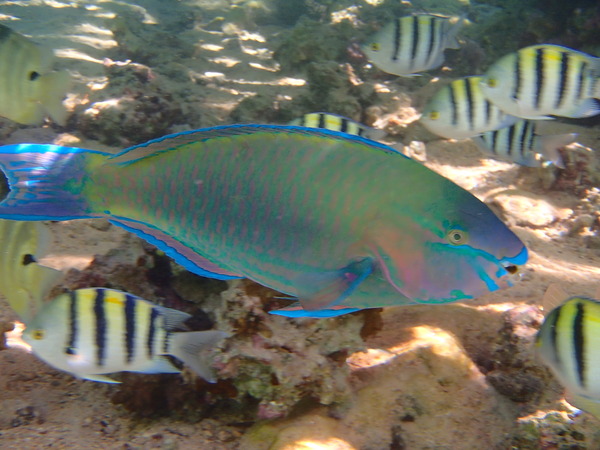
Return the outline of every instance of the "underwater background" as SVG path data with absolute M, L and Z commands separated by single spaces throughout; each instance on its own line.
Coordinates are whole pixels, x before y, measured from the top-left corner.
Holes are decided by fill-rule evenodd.
M 567 294 L 598 298 L 600 283 L 600 159 L 595 151 L 600 145 L 600 116 L 539 122 L 541 133 L 577 133 L 577 145 L 561 151 L 565 167 L 526 167 L 485 157 L 472 141 L 441 139 L 417 121 L 421 110 L 441 84 L 460 77 L 481 74 L 498 58 L 524 47 L 542 43 L 564 45 L 592 55 L 600 56 L 600 7 L 595 1 L 341 0 L 282 0 L 82 1 L 0 1 L 0 23 L 55 52 L 54 69 L 67 70 L 73 79 L 64 103 L 68 111 L 66 122 L 26 126 L 0 117 L 0 144 L 51 143 L 112 152 L 172 133 L 231 123 L 285 124 L 315 110 L 339 114 L 387 132 L 381 140 L 450 179 L 487 203 L 527 246 L 531 257 L 516 285 L 464 303 L 386 307 L 325 319 L 294 319 L 267 314 L 286 304 L 279 294 L 248 280 L 223 281 L 203 278 L 183 269 L 147 242 L 101 219 L 45 223 L 51 232 L 50 247 L 39 262 L 65 273 L 48 297 L 70 289 L 98 286 L 122 290 L 193 316 L 193 330 L 219 329 L 233 336 L 211 353 L 218 381 L 212 385 L 190 373 L 157 375 L 121 373 L 118 385 L 93 383 L 56 370 L 21 349 L 3 346 L 0 357 L 0 448 L 330 449 L 600 449 L 599 420 L 564 401 L 564 388 L 534 354 L 534 339 L 543 319 L 548 286 L 557 286 Z M 466 18 L 458 36 L 459 48 L 446 50 L 444 65 L 413 77 L 397 77 L 369 64 L 356 48 L 392 18 L 423 12 Z M 16 317 L 6 304 L 0 308 L 0 329 L 9 331 Z

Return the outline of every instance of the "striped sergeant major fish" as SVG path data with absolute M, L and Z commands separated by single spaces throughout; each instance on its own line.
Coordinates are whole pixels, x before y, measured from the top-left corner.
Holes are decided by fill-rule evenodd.
M 191 368 L 197 374 L 209 382 L 215 382 L 215 377 L 209 364 L 201 358 L 200 353 L 213 347 L 229 334 L 219 331 L 176 332 L 191 315 L 180 311 L 160 306 L 126 292 L 104 288 L 85 288 L 62 294 L 46 304 L 28 324 L 23 334 L 23 340 L 31 346 L 33 353 L 51 366 L 84 379 L 101 382 L 118 383 L 104 374 L 123 371 L 147 373 L 180 373 L 178 369 L 164 355 L 174 356 Z
M 335 114 L 323 112 L 316 112 L 306 114 L 299 118 L 292 120 L 288 125 L 325 129 L 365 137 L 369 139 L 377 140 L 383 138 L 386 134 L 384 130 L 372 128 L 355 121 L 349 118 Z
M 515 124 L 498 130 L 487 132 L 472 138 L 479 148 L 486 154 L 511 161 L 524 166 L 535 167 L 540 167 L 553 164 L 561 168 L 565 168 L 559 149 L 573 143 L 577 137 L 576 133 L 556 135 L 537 135 L 536 130 L 536 122 L 528 120 L 519 120 Z
M 362 45 L 361 49 L 370 62 L 385 72 L 401 76 L 409 76 L 441 66 L 444 60 L 444 49 L 449 48 L 459 48 L 456 36 L 464 22 L 464 17 L 453 18 L 430 14 L 416 14 L 395 19 L 369 38 L 366 43 Z
M 67 117 L 67 112 L 62 103 L 70 83 L 70 75 L 65 71 L 51 71 L 52 60 L 53 56 L 52 50 L 42 48 L 20 34 L 0 23 L 0 115 L 21 124 L 39 124 L 47 114 L 58 124 L 64 125 Z
M 513 124 L 517 119 L 516 117 L 506 114 L 485 97 L 480 87 L 481 77 L 472 76 L 455 80 L 438 90 L 425 106 L 420 120 L 423 125 L 437 135 L 450 139 L 464 139 L 475 136 L 487 131 L 496 130 Z
M 600 419 L 600 302 L 594 299 L 576 296 L 570 298 L 550 312 L 546 317 L 537 335 L 535 344 L 537 353 L 541 359 L 551 370 L 560 383 L 567 389 L 567 400 L 575 406 L 588 412 Z
M 482 78 L 481 85 L 484 95 L 507 113 L 525 119 L 550 119 L 554 116 L 577 118 L 592 116 L 600 113 L 600 106 L 596 99 L 600 98 L 600 58 L 562 46 L 542 44 L 524 48 L 501 58 L 491 66 Z

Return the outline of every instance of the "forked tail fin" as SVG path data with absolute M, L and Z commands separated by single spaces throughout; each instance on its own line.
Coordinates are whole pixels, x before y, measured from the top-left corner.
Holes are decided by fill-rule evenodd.
M 90 168 L 110 156 L 108 153 L 53 145 L 31 144 L 18 144 L 0 147 L 0 169 L 7 178 L 10 192 L 0 203 L 0 218 L 19 220 L 65 220 L 78 218 L 99 217 L 99 213 L 92 211 L 85 196 L 84 190 Z

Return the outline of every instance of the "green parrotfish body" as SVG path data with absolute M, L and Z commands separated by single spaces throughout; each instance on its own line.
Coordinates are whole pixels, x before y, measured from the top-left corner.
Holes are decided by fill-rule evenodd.
M 300 304 L 275 312 L 287 316 L 329 317 L 366 308 L 415 303 L 441 303 L 473 298 L 507 285 L 508 275 L 527 260 L 527 251 L 522 242 L 481 201 L 452 182 L 383 144 L 343 133 L 301 127 L 265 125 L 232 125 L 179 133 L 124 150 L 113 156 L 102 152 L 49 145 L 23 144 L 0 147 L 0 167 L 8 178 L 11 191 L 0 205 L 0 217 L 21 220 L 64 220 L 102 216 L 152 242 L 192 272 L 217 278 L 245 277 L 298 299 Z

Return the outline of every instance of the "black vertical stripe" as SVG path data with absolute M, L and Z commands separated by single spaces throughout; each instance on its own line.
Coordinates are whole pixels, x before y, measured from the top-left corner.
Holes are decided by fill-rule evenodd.
M 561 55 L 560 76 L 558 96 L 555 103 L 555 107 L 558 108 L 560 107 L 565 99 L 567 89 L 569 72 L 569 53 L 562 51 Z
M 490 144 L 491 149 L 494 154 L 497 154 L 497 142 L 499 133 L 498 130 L 494 130 L 491 135 L 491 146 Z
M 515 126 L 514 125 L 509 127 L 508 132 L 508 154 L 511 155 L 513 154 L 513 150 L 515 130 Z
M 474 120 L 474 106 L 473 93 L 471 87 L 471 78 L 465 78 L 462 80 L 465 86 L 466 97 L 467 103 L 467 120 L 470 129 L 474 129 L 475 125 Z
M 579 69 L 577 86 L 576 93 L 576 99 L 579 100 L 583 99 L 585 82 L 586 75 L 588 71 L 588 64 L 586 61 L 582 61 Z
M 434 17 L 430 17 L 429 30 L 428 36 L 429 40 L 427 51 L 427 62 L 430 64 L 433 56 L 435 40 L 436 40 L 436 22 L 438 22 Z
M 526 144 L 527 138 L 527 134 L 530 128 L 530 121 L 527 120 L 523 122 L 519 122 L 512 126 L 516 127 L 520 125 L 520 132 L 518 136 L 518 147 L 519 145 L 518 153 L 524 158 L 526 153 L 527 148 Z
M 454 125 L 458 125 L 458 106 L 457 104 L 455 92 L 453 84 L 449 84 L 449 89 L 450 103 L 452 111 L 452 122 L 450 122 Z
M 349 126 L 348 120 L 344 118 L 341 119 L 340 129 L 339 131 L 346 133 L 348 129 L 348 124 Z
M 106 326 L 107 326 L 104 301 L 105 297 L 105 291 L 102 289 L 96 289 L 96 296 L 94 302 L 95 330 L 97 358 L 97 365 L 100 366 L 104 365 L 106 356 Z
M 77 297 L 75 292 L 71 291 L 69 294 L 70 299 L 69 308 L 69 336 L 65 350 L 64 350 L 66 354 L 73 355 L 77 352 L 75 350 L 76 348 L 79 328 L 78 319 L 78 310 Z
M 486 98 L 484 101 L 484 122 L 487 126 L 490 123 L 491 119 L 492 104 Z
M 573 321 L 573 344 L 575 355 L 575 360 L 577 373 L 580 385 L 584 388 L 586 383 L 585 371 L 586 369 L 584 355 L 585 349 L 584 326 L 584 316 L 585 318 L 584 305 L 578 301 L 576 308 L 578 308 Z
M 170 337 L 172 333 L 169 331 L 168 330 L 165 334 L 163 345 L 162 353 L 164 354 L 168 354 L 170 353 L 169 351 Z
M 318 118 L 318 128 L 322 128 L 325 129 L 326 127 L 326 119 L 325 114 L 321 113 L 319 113 Z
M 514 76 L 514 84 L 513 91 L 511 95 L 514 100 L 520 100 L 521 88 L 522 85 L 521 80 L 522 75 L 521 60 L 521 53 L 517 52 L 515 59 Z
M 561 367 L 562 363 L 558 346 L 558 337 L 557 328 L 562 308 L 557 308 L 552 311 L 548 318 L 550 326 L 550 343 L 552 350 L 557 366 Z
M 530 133 L 528 137 L 527 144 L 527 149 L 531 151 L 532 151 L 534 147 L 535 131 L 535 126 L 534 122 L 528 121 L 527 122 L 527 123 L 530 127 Z
M 147 339 L 147 344 L 148 358 L 153 359 L 155 355 L 154 343 L 155 339 L 156 327 L 156 320 L 160 314 L 156 307 L 151 309 L 149 320 L 148 334 Z
M 540 48 L 536 50 L 535 67 L 535 75 L 534 88 L 535 92 L 534 103 L 536 109 L 539 109 L 541 102 L 542 98 L 542 94 L 545 81 L 544 75 L 545 77 L 544 69 L 545 71 L 544 56 L 544 48 Z
M 125 294 L 125 306 L 124 310 L 125 318 L 125 330 L 126 352 L 126 359 L 127 363 L 131 363 L 135 356 L 136 323 L 136 298 L 129 294 Z
M 392 59 L 393 61 L 397 61 L 399 56 L 400 49 L 401 35 L 401 22 L 402 18 L 395 20 L 394 25 L 394 36 Z
M 412 22 L 412 36 L 411 59 L 411 67 L 414 67 L 417 54 L 420 37 L 419 20 L 419 16 L 415 15 Z

